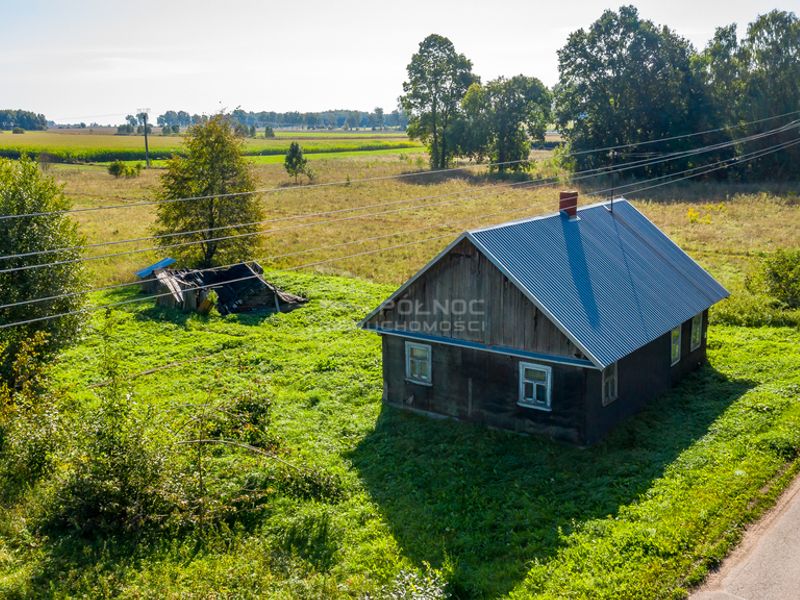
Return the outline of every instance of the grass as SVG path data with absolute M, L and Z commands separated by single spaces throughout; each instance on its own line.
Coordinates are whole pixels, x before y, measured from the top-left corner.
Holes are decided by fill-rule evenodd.
M 204 598 L 208 597 L 341 598 L 376 594 L 403 570 L 423 570 L 426 562 L 444 572 L 454 597 L 678 598 L 723 557 L 740 536 L 743 526 L 760 515 L 796 470 L 800 439 L 800 332 L 796 329 L 713 326 L 709 333 L 709 364 L 618 429 L 602 445 L 586 450 L 450 421 L 431 420 L 381 406 L 380 340 L 353 325 L 391 290 L 391 286 L 338 277 L 272 272 L 268 276 L 285 288 L 309 296 L 310 304 L 289 314 L 200 318 L 136 303 L 122 312 L 111 343 L 123 353 L 137 403 L 156 408 L 153 427 L 168 427 L 177 407 L 234 397 L 256 379 L 273 401 L 273 427 L 293 461 L 301 459 L 341 477 L 344 493 L 334 501 L 306 500 L 274 491 L 253 520 L 197 534 L 146 536 L 89 541 L 73 537 L 43 537 L 32 528 L 32 507 L 24 498 L 0 507 L 0 597 Z M 63 410 L 78 414 L 93 395 L 88 386 L 99 383 L 99 335 L 91 329 L 84 341 L 66 353 L 56 373 L 67 394 Z M 209 470 L 227 485 L 241 484 L 265 467 L 257 459 L 223 449 L 212 456 Z M 136 377 L 138 373 L 166 363 L 174 366 Z M 105 298 L 118 301 L 134 293 L 130 291 Z M 36 487 L 25 498 L 37 498 Z
M 120 136 L 108 133 L 75 134 L 54 130 L 27 132 L 23 135 L 0 134 L 0 157 L 17 158 L 23 153 L 37 156 L 44 154 L 49 156 L 51 162 L 103 162 L 115 160 L 145 160 L 143 136 Z M 311 154 L 338 153 L 410 149 L 421 148 L 420 144 L 402 135 L 378 132 L 346 134 L 340 133 L 334 135 L 327 132 L 281 132 L 274 138 L 247 138 L 244 142 L 244 153 L 249 156 L 272 156 L 285 154 L 291 141 L 297 140 L 301 141 L 305 151 Z M 166 159 L 182 151 L 182 137 L 176 136 L 150 135 L 149 140 L 150 155 L 153 160 Z

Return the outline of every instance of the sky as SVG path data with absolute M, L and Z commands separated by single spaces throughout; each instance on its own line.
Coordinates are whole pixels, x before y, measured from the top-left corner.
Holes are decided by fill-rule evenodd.
M 473 70 L 485 80 L 522 73 L 538 77 L 548 86 L 558 81 L 557 52 L 572 31 L 588 26 L 608 8 L 617 9 L 621 4 L 587 0 L 472 1 L 416 0 L 388 3 L 363 1 L 145 0 L 130 3 L 101 0 L 0 0 L 0 108 L 21 108 L 43 113 L 56 122 L 117 123 L 138 108 L 150 108 L 153 116 L 170 109 L 206 114 L 232 109 L 310 112 L 336 108 L 371 110 L 378 105 L 389 111 L 396 107 L 409 60 L 423 38 L 432 32 L 450 37 L 457 50 L 473 60 Z M 701 49 L 718 26 L 738 22 L 740 35 L 756 16 L 776 8 L 800 12 L 800 0 L 642 0 L 632 2 L 644 18 L 667 25 Z

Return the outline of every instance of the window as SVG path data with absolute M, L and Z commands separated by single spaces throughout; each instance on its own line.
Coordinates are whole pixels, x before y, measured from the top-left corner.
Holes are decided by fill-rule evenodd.
M 431 346 L 427 345 L 410 342 L 405 342 L 405 365 L 406 379 L 413 382 L 430 385 L 432 372 L 431 363 Z
M 607 406 L 615 400 L 617 399 L 618 391 L 617 363 L 614 363 L 602 371 L 602 402 L 603 406 Z
M 520 363 L 519 368 L 519 397 L 518 404 L 521 406 L 543 410 L 551 411 L 551 368 L 546 366 L 529 363 Z
M 691 335 L 690 342 L 691 340 L 690 349 L 693 351 L 699 348 L 701 344 L 702 338 L 703 318 L 703 314 L 700 313 L 692 318 L 691 325 Z
M 681 356 L 681 325 L 671 331 L 671 365 L 673 366 L 677 364 L 680 360 Z

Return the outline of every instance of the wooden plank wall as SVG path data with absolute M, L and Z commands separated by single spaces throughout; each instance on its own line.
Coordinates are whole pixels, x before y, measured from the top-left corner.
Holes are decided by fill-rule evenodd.
M 369 324 L 395 330 L 414 331 L 427 334 L 574 358 L 585 358 L 578 348 L 543 314 L 534 306 L 522 292 L 467 240 L 465 239 L 405 290 L 393 306 L 389 306 L 370 319 Z M 461 301 L 472 307 L 480 310 L 482 314 L 456 314 L 451 310 L 449 314 L 436 308 L 454 300 Z M 410 306 L 422 308 L 408 315 L 406 310 Z

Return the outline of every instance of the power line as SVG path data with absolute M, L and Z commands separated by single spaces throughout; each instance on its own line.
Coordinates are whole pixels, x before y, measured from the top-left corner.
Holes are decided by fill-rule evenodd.
M 192 231 L 171 233 L 124 240 L 107 241 L 83 246 L 75 246 L 2 256 L 0 260 L 97 247 L 202 233 L 227 229 L 247 227 L 280 221 L 362 210 L 369 208 L 415 202 L 427 199 L 465 194 L 469 190 L 463 190 L 413 199 L 409 199 L 316 213 L 309 213 L 247 223 L 242 223 Z M 0 274 L 72 263 L 97 260 L 164 249 L 235 239 L 334 222 L 405 211 L 423 207 L 412 206 L 404 209 L 374 213 L 367 213 L 346 218 L 312 222 L 284 228 L 260 230 L 227 236 L 180 242 L 87 257 L 1 269 Z M 637 160 L 610 168 L 600 167 L 577 172 L 576 174 L 589 173 L 595 174 L 570 178 L 574 181 L 596 176 L 620 172 L 688 157 L 763 138 L 790 129 L 796 121 L 775 129 L 730 141 L 673 153 L 661 158 Z M 506 184 L 481 186 L 488 188 L 508 187 L 533 183 L 535 180 Z M 446 203 L 431 203 L 426 206 L 442 205 Z M 557 177 L 540 179 L 544 181 Z
M 568 156 L 575 156 L 600 152 L 640 146 L 686 138 L 724 131 L 764 122 L 793 115 L 800 113 L 800 111 L 796 110 L 782 114 L 742 123 L 723 127 L 658 139 L 613 146 L 609 146 L 597 149 L 589 149 L 581 151 L 570 152 Z
M 701 171 L 686 176 L 635 190 L 634 193 L 657 187 L 729 167 L 738 162 L 744 162 L 800 144 L 800 140 L 795 140 L 775 145 L 769 148 L 752 152 L 748 157 L 739 157 L 685 170 L 684 173 L 691 171 Z M 0 329 L 58 318 L 71 315 L 94 311 L 171 295 L 171 291 L 112 303 L 28 319 L 0 325 Z M 344 256 L 331 258 L 286 268 L 285 270 L 296 270 L 376 253 L 443 238 L 453 234 L 447 233 L 422 239 Z M 255 275 L 199 286 L 195 289 L 202 289 L 252 279 L 260 275 Z M 646 183 L 682 173 L 651 178 L 637 184 Z M 599 190 L 586 195 L 595 195 L 604 193 L 609 190 Z M 707 167 L 721 164 L 713 168 Z
M 141 206 L 149 206 L 166 203 L 203 200 L 205 199 L 238 197 L 255 194 L 305 190 L 326 187 L 404 178 L 426 176 L 481 167 L 490 167 L 517 164 L 529 162 L 529 158 L 516 160 L 490 163 L 479 163 L 457 167 L 427 171 L 332 182 L 289 188 L 263 188 L 250 191 L 203 195 L 152 201 L 137 201 L 124 204 L 67 209 L 56 211 L 37 212 L 22 214 L 12 214 L 0 215 L 0 220 L 76 213 L 129 208 Z M 746 126 L 800 113 L 799 111 L 792 112 L 711 130 L 658 139 L 568 153 L 567 157 L 583 154 L 656 143 Z

